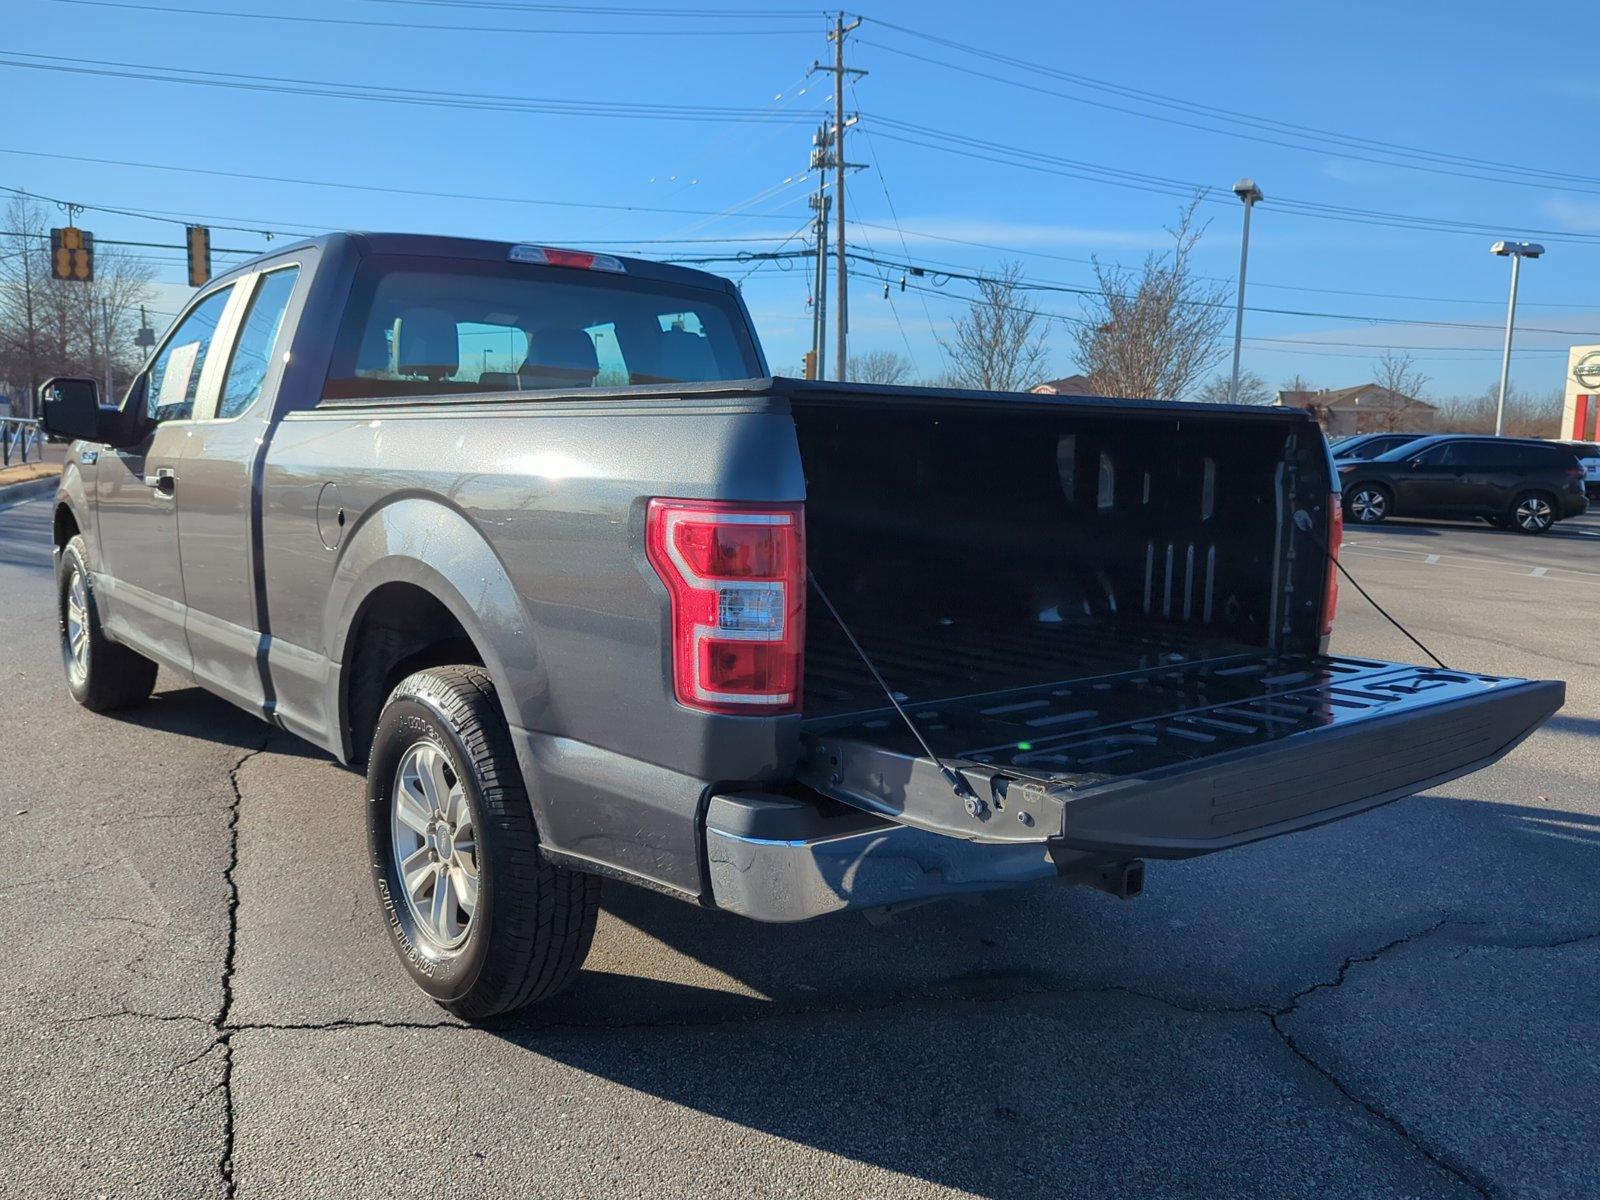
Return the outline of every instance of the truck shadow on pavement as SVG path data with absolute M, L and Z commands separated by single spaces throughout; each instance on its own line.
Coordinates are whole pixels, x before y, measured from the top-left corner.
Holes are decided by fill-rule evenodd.
M 245 750 L 259 749 L 271 737 L 273 754 L 297 758 L 320 759 L 332 764 L 335 760 L 320 749 L 220 699 L 198 686 L 182 684 L 162 690 L 166 678 L 165 673 L 158 678 L 158 690 L 143 704 L 114 713 L 114 719 L 123 724 L 166 733 L 192 737 Z
M 1273 1018 L 1329 1025 L 1336 1017 L 1295 1012 L 1306 995 L 1322 1000 L 1356 974 L 1397 1044 L 1462 1009 L 1382 990 L 1392 956 L 1540 945 L 1599 932 L 1600 817 L 1561 809 L 1428 794 L 1307 834 L 1190 862 L 1154 865 L 1145 897 L 1127 904 L 1084 889 L 1032 888 L 992 898 L 977 908 L 951 902 L 915 910 L 879 929 L 849 915 L 796 926 L 758 926 L 638 890 L 607 885 L 607 918 L 591 967 L 567 995 L 491 1031 L 529 1054 L 755 1132 L 885 1170 L 984 1195 L 1235 1193 L 1243 1178 L 1254 1194 L 1450 1194 L 1456 1186 L 1334 1079 L 1371 1065 L 1339 1058 L 1312 1068 Z M 1511 1027 L 1542 1019 L 1541 1004 L 1521 1013 L 1482 1004 L 1453 1035 L 1476 1050 L 1463 1075 L 1493 1078 L 1519 1064 L 1495 1061 Z M 1465 1091 L 1454 1120 L 1476 1138 L 1504 1138 L 1493 1104 L 1517 1105 L 1515 1094 L 1474 1109 Z M 1600 978 L 1579 1006 L 1600 1020 Z M 1600 1153 L 1600 1131 L 1590 1131 L 1571 1152 Z M 1564 1050 L 1552 1046 L 1549 1070 L 1560 1074 Z M 721 1131 L 752 1154 L 761 1142 Z

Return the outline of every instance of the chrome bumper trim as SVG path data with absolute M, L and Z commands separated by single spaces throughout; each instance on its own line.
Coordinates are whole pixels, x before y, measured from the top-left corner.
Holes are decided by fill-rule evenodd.
M 715 906 L 763 922 L 798 922 L 841 910 L 875 908 L 965 893 L 992 891 L 1056 877 L 1059 872 L 1044 844 L 998 844 L 967 841 L 883 821 L 845 833 L 787 839 L 761 837 L 717 827 L 719 798 L 713 798 L 706 822 L 707 858 Z

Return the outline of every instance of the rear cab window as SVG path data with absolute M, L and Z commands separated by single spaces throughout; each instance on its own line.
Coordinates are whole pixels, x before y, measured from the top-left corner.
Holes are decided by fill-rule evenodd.
M 360 266 L 342 322 L 323 398 L 327 400 L 576 389 L 723 381 L 760 375 L 760 360 L 737 300 L 726 292 L 602 271 L 588 271 L 523 263 L 375 255 Z

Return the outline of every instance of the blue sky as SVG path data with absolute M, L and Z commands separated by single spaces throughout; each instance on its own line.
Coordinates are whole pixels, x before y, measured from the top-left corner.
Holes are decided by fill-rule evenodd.
M 1078 287 L 1091 280 L 1090 255 L 1131 264 L 1161 244 L 1180 203 L 1169 180 L 1214 188 L 1198 262 L 1203 273 L 1230 281 L 1237 271 L 1239 208 L 1226 189 L 1245 174 L 1266 191 L 1252 231 L 1249 304 L 1366 319 L 1248 313 L 1245 364 L 1275 385 L 1296 371 L 1321 387 L 1364 382 L 1383 346 L 1410 348 L 1438 394 L 1479 391 L 1496 379 L 1509 268 L 1487 252 L 1493 230 L 1546 242 L 1548 256 L 1524 268 L 1513 383 L 1532 392 L 1559 387 L 1566 345 L 1600 341 L 1600 183 L 1593 129 L 1600 79 L 1590 60 L 1593 2 L 1408 4 L 966 4 L 877 0 L 850 41 L 850 62 L 871 72 L 846 95 L 862 122 L 850 136 L 849 157 L 871 165 L 850 182 L 851 241 L 866 252 L 925 265 L 972 272 L 1019 258 L 1031 279 Z M 828 52 L 823 14 L 798 5 L 527 4 L 497 0 L 131 0 L 122 4 L 9 0 L 0 63 L 68 64 L 113 72 L 198 71 L 583 103 L 584 113 L 460 108 L 213 87 L 0 65 L 13 119 L 0 132 L 0 184 L 89 205 L 207 221 L 217 247 L 262 247 L 260 230 L 385 229 L 455 233 L 674 255 L 797 247 L 806 212 L 808 142 L 832 85 L 806 68 Z M 943 369 L 936 338 L 960 310 L 965 283 L 900 292 L 900 271 L 869 268 L 852 285 L 852 349 L 908 353 L 927 376 Z M 809 340 L 808 273 L 799 265 L 731 263 L 709 268 L 740 277 L 774 367 L 792 372 Z M 178 243 L 180 225 L 91 209 L 79 222 L 102 238 Z M 1304 203 L 1486 227 L 1466 232 L 1316 218 Z M 736 110 L 740 121 L 618 116 L 617 104 Z M 184 292 L 179 252 L 152 250 L 169 310 Z M 153 169 L 150 165 L 346 184 L 370 191 Z M 964 46 L 1083 76 L 1067 80 L 968 53 Z M 1052 369 L 1074 370 L 1064 325 L 1052 324 Z M 1075 316 L 1076 295 L 1040 292 L 1039 309 Z M 1054 156 L 1047 174 L 986 143 Z M 1110 182 L 1102 169 L 1145 176 L 1136 188 Z M 1365 140 L 1332 144 L 1300 126 Z M 309 18 L 285 21 L 174 10 Z

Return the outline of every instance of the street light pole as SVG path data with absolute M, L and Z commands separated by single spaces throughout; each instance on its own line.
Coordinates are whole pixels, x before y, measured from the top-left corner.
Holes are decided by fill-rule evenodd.
M 1496 436 L 1503 436 L 1505 407 L 1508 388 L 1509 371 L 1519 279 L 1520 261 L 1524 258 L 1535 259 L 1542 256 L 1544 249 L 1541 245 L 1532 243 L 1500 241 L 1492 245 L 1491 252 L 1497 256 L 1511 257 L 1511 276 L 1502 363 L 1497 404 L 1495 431 Z
M 1244 212 L 1241 249 L 1232 368 L 1229 396 L 1230 403 L 1238 403 L 1243 321 L 1251 213 L 1254 204 L 1263 198 L 1262 192 L 1252 179 L 1245 178 L 1238 181 L 1232 189 L 1244 205 Z

